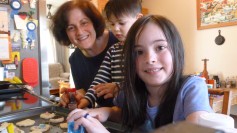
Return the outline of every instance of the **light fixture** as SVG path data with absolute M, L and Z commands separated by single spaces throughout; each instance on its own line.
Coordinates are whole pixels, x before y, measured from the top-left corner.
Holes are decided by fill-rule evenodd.
M 52 4 L 47 4 L 48 12 L 46 17 L 49 19 L 53 18 L 52 17 L 52 15 L 50 11 L 50 10 L 52 6 Z

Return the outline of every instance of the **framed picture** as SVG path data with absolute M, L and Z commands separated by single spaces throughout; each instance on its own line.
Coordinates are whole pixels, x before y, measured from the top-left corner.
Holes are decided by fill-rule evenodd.
M 197 12 L 197 29 L 199 30 L 211 28 L 221 27 L 228 26 L 237 25 L 237 1 L 235 0 L 196 0 Z
M 0 4 L 9 4 L 9 0 L 0 0 Z

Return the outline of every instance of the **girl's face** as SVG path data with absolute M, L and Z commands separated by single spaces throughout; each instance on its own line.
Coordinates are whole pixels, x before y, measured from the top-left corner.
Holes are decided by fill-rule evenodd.
M 144 28 L 141 32 L 141 33 L 135 45 L 135 51 L 137 55 L 136 60 L 136 71 L 139 77 L 143 80 L 146 85 L 147 88 L 156 87 L 158 87 L 162 85 L 168 81 L 172 73 L 173 69 L 173 64 L 171 52 L 169 48 L 169 44 L 167 43 L 166 38 L 163 32 L 160 27 L 153 23 L 149 22 Z
M 69 10 L 68 17 L 68 25 L 66 29 L 66 32 L 71 43 L 78 47 L 78 48 L 83 49 L 88 49 L 92 48 L 95 43 L 96 37 L 96 32 L 93 26 L 93 25 L 92 21 L 79 9 L 75 8 L 70 11 Z
M 125 41 L 127 34 L 129 30 L 132 25 L 137 19 L 137 17 L 127 16 L 129 15 L 124 15 L 118 18 L 117 18 L 112 14 L 108 22 L 109 22 L 109 23 L 111 30 L 118 40 L 122 42 Z

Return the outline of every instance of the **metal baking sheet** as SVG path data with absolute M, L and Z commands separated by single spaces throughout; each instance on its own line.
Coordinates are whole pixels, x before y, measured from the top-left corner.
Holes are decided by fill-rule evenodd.
M 67 132 L 67 129 L 61 129 L 59 126 L 59 122 L 58 124 L 50 123 L 49 124 L 49 120 L 47 120 L 40 118 L 40 114 L 47 112 L 54 113 L 57 115 L 54 117 L 62 117 L 62 115 L 65 119 L 64 122 L 66 122 L 66 118 L 69 111 L 66 109 L 55 106 L 50 106 L 52 107 L 47 107 L 33 108 L 26 110 L 18 112 L 13 113 L 9 113 L 8 115 L 1 116 L 0 121 L 0 123 L 5 122 L 11 122 L 15 124 L 20 121 L 26 119 L 30 119 L 35 120 L 35 122 L 34 126 L 39 126 L 39 124 L 47 124 L 51 125 L 51 129 L 44 133 L 60 133 Z M 30 128 L 31 126 L 27 127 L 19 127 L 19 128 L 27 133 L 31 132 L 30 131 Z
M 67 129 L 62 129 L 59 127 L 59 123 L 57 124 L 49 123 L 49 120 L 47 120 L 40 118 L 40 114 L 43 113 L 48 112 L 57 114 L 56 115 L 56 117 L 61 117 L 62 115 L 65 119 L 64 123 L 65 121 L 66 123 L 66 118 L 70 111 L 67 109 L 61 107 L 55 106 L 50 106 L 46 107 L 37 107 L 21 111 L 13 113 L 9 113 L 0 117 L 0 123 L 5 122 L 11 122 L 15 124 L 20 121 L 22 120 L 29 119 L 35 120 L 36 123 L 34 125 L 38 126 L 40 124 L 50 124 L 51 126 L 50 130 L 44 133 L 60 133 L 67 132 Z M 112 133 L 124 133 L 125 131 L 120 124 L 108 121 L 102 124 Z M 26 133 L 30 132 L 30 128 L 31 126 L 27 127 L 19 127 L 20 129 L 25 131 Z

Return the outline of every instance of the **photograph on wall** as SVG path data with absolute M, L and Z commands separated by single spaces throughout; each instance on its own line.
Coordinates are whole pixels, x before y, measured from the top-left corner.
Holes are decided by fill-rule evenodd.
M 237 25 L 237 0 L 197 0 L 197 28 L 198 30 L 212 28 L 228 26 Z

